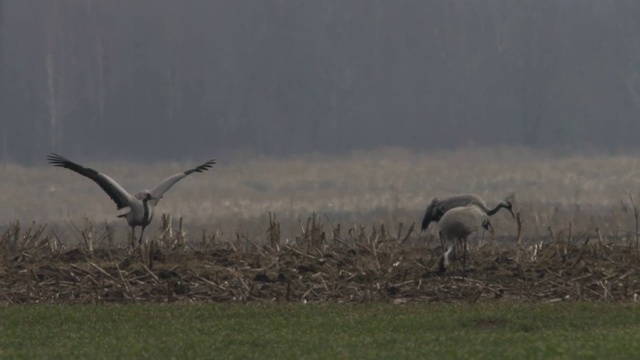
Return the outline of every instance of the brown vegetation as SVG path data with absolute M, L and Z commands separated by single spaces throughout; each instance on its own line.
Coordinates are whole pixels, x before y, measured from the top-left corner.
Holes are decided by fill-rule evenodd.
M 180 222 L 156 218 L 146 240 L 154 239 L 139 252 L 126 248 L 126 223 L 114 217 L 115 204 L 90 181 L 47 166 L 30 168 L 5 164 L 0 172 L 0 250 L 0 303 L 73 303 L 199 301 L 261 301 L 276 302 L 325 301 L 348 302 L 485 301 L 493 298 L 522 301 L 588 300 L 599 301 L 635 301 L 640 291 L 639 261 L 640 201 L 636 191 L 640 160 L 631 156 L 583 157 L 554 157 L 517 148 L 461 150 L 457 152 L 430 154 L 391 149 L 352 154 L 346 157 L 310 156 L 281 159 L 257 158 L 222 161 L 211 177 L 196 177 L 167 194 L 156 213 L 171 212 Z M 520 227 L 508 215 L 498 213 L 492 219 L 498 242 L 470 240 L 471 268 L 463 275 L 460 262 L 453 262 L 449 274 L 435 272 L 441 251 L 433 229 L 423 235 L 410 225 L 419 221 L 432 197 L 473 191 L 492 204 L 512 191 L 516 193 L 515 211 L 519 213 Z M 185 166 L 177 163 L 142 165 L 127 163 L 87 164 L 113 175 L 128 188 L 137 189 Z M 43 224 L 24 227 L 15 219 Z
M 576 228 L 587 226 L 592 227 L 591 213 L 604 220 L 595 226 L 624 228 L 631 217 L 620 205 L 630 191 L 636 194 L 640 169 L 640 158 L 635 156 L 609 156 L 593 157 L 579 156 L 555 157 L 545 153 L 510 147 L 506 148 L 474 148 L 442 153 L 414 152 L 402 149 L 383 149 L 365 152 L 355 152 L 347 156 L 303 156 L 280 159 L 256 157 L 220 159 L 210 176 L 189 178 L 180 186 L 171 189 L 159 204 L 156 213 L 167 213 L 186 219 L 185 227 L 198 233 L 204 228 L 209 232 L 220 231 L 231 235 L 239 227 L 251 235 L 259 236 L 268 225 L 268 212 L 276 212 L 279 216 L 283 238 L 296 238 L 299 220 L 303 221 L 313 212 L 329 216 L 333 223 L 383 223 L 393 226 L 400 222 L 411 223 L 419 220 L 432 198 L 468 192 L 480 195 L 492 206 L 511 192 L 516 192 L 517 208 L 526 216 L 530 235 L 545 236 L 548 228 L 565 227 L 570 220 Z M 16 220 L 43 223 L 80 222 L 85 216 L 98 222 L 109 221 L 119 225 L 114 204 L 92 181 L 47 165 L 43 154 L 41 166 L 0 165 L 0 226 Z M 194 163 L 173 163 L 139 164 L 127 162 L 97 162 L 79 159 L 89 166 L 109 174 L 126 188 L 136 191 L 162 180 L 166 174 L 181 171 Z M 491 220 L 499 236 L 508 236 L 516 230 L 509 215 L 499 214 Z
M 433 239 L 416 238 L 414 226 L 399 225 L 393 234 L 382 224 L 342 228 L 339 224 L 328 228 L 315 214 L 300 224 L 299 233 L 294 241 L 286 242 L 281 237 L 276 215 L 270 215 L 270 225 L 261 241 L 251 240 L 238 229 L 233 240 L 203 233 L 200 241 L 186 241 L 182 228 L 173 229 L 169 217 L 162 218 L 163 231 L 142 248 L 133 250 L 116 246 L 108 227 L 100 239 L 96 239 L 93 224 L 89 221 L 81 231 L 84 245 L 75 247 L 66 246 L 53 234 L 45 235 L 45 226 L 32 226 L 25 230 L 16 222 L 2 235 L 0 246 L 0 302 L 5 304 L 32 303 L 68 304 L 72 303 L 253 302 L 384 302 L 388 303 L 453 301 L 470 302 L 495 300 L 528 301 L 636 301 L 640 293 L 640 256 L 637 237 L 605 238 L 599 229 L 579 238 L 572 230 L 555 232 L 550 227 L 547 238 L 523 241 L 523 224 L 518 213 L 518 235 L 501 242 L 483 242 L 471 248 L 472 266 L 464 275 L 459 263 L 454 262 L 450 272 L 442 275 L 436 271 L 441 248 L 429 245 Z

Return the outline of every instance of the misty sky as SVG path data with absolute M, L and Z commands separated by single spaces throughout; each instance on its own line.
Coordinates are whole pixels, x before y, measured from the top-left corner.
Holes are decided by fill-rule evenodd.
M 640 2 L 635 0 L 489 1 L 387 1 L 383 0 L 251 1 L 191 1 L 149 0 L 131 1 L 0 0 L 0 81 L 0 157 L 5 160 L 39 164 L 49 151 L 102 159 L 127 160 L 190 159 L 238 153 L 281 155 L 313 153 L 343 153 L 356 149 L 398 146 L 421 150 L 446 149 L 471 146 L 514 145 L 574 150 L 610 151 L 637 147 L 640 124 Z

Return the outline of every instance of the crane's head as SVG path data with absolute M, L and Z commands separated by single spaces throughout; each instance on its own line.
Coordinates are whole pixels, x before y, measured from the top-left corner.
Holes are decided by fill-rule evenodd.
M 152 199 L 152 195 L 150 191 L 146 190 L 144 190 L 135 194 L 134 197 L 142 201 L 148 201 Z
M 485 230 L 492 231 L 493 233 L 493 228 L 491 224 L 488 216 L 483 219 L 482 226 Z
M 440 203 L 439 198 L 434 198 L 431 202 L 426 209 L 425 214 L 422 221 L 421 229 L 422 231 L 426 230 L 431 222 L 437 222 L 441 219 L 445 212 L 445 210 Z
M 514 219 L 516 218 L 514 213 L 513 212 L 512 207 L 513 209 L 513 204 L 508 200 L 502 200 L 498 205 L 508 210 Z

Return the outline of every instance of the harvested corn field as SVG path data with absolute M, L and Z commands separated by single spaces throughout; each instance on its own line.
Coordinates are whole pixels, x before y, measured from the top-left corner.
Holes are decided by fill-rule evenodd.
M 383 303 L 516 301 L 520 302 L 587 301 L 636 302 L 640 293 L 640 256 L 637 237 L 609 238 L 596 229 L 592 234 L 579 237 L 563 231 L 555 233 L 550 227 L 548 237 L 524 240 L 521 218 L 518 213 L 518 235 L 514 238 L 470 242 L 470 258 L 463 272 L 461 261 L 454 261 L 451 269 L 443 274 L 439 270 L 440 245 L 415 233 L 413 226 L 398 226 L 398 232 L 391 234 L 384 225 L 358 226 L 347 229 L 326 226 L 315 214 L 303 223 L 295 240 L 287 243 L 280 238 L 280 226 L 274 215 L 271 220 L 263 241 L 256 243 L 239 232 L 233 240 L 204 235 L 200 241 L 185 241 L 182 232 L 169 229 L 139 249 L 133 249 L 108 241 L 96 247 L 88 235 L 84 246 L 68 247 L 53 236 L 45 235 L 45 225 L 22 229 L 15 223 L 2 236 L 0 279 L 0 302 L 5 304 L 28 303 L 69 304 L 73 303 L 254 302 L 327 302 L 350 303 L 375 302 Z
M 640 200 L 636 188 L 640 165 L 637 156 L 557 157 L 512 148 L 463 150 L 451 153 L 429 154 L 390 149 L 339 157 L 310 157 L 221 161 L 209 176 L 191 178 L 168 194 L 158 212 L 174 213 L 174 220 L 158 215 L 145 234 L 146 241 L 141 249 L 131 250 L 125 222 L 114 216 L 114 204 L 94 183 L 50 166 L 32 167 L 6 165 L 0 173 L 0 201 L 11 206 L 0 207 L 0 217 L 8 222 L 0 224 L 0 303 L 23 303 L 300 302 L 373 302 L 386 303 L 516 301 L 527 302 L 562 301 L 602 301 L 635 302 L 640 292 Z M 490 218 L 498 237 L 494 240 L 484 233 L 469 238 L 469 260 L 464 263 L 458 258 L 444 275 L 438 270 L 442 250 L 434 224 L 424 234 L 417 230 L 425 209 L 433 197 L 467 192 L 479 194 L 492 206 L 511 193 L 517 194 L 514 209 L 520 220 L 515 222 L 509 214 L 499 213 Z M 139 166 L 129 163 L 99 163 L 94 166 L 123 181 L 125 187 L 135 189 L 185 168 L 186 164 L 170 163 Z

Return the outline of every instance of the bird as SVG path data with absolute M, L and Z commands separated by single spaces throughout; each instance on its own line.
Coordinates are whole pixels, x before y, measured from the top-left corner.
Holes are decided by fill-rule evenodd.
M 154 213 L 154 208 L 165 193 L 176 183 L 185 177 L 193 173 L 201 173 L 208 170 L 216 163 L 214 158 L 196 167 L 168 177 L 160 182 L 153 190 L 143 190 L 133 195 L 128 192 L 117 182 L 107 175 L 90 168 L 75 163 L 56 153 L 52 152 L 47 157 L 48 162 L 53 166 L 62 167 L 73 171 L 92 180 L 100 186 L 115 203 L 119 211 L 117 217 L 126 219 L 128 224 L 131 228 L 131 245 L 134 246 L 135 232 L 135 228 L 140 225 L 141 229 L 138 246 L 141 245 L 145 228 L 151 223 Z
M 456 195 L 441 199 L 435 197 L 428 206 L 422 221 L 421 229 L 422 231 L 426 230 L 431 222 L 439 222 L 446 212 L 453 208 L 473 204 L 477 206 L 484 211 L 487 215 L 491 216 L 498 212 L 502 207 L 508 210 L 515 220 L 515 216 L 512 210 L 513 204 L 509 199 L 512 195 L 501 201 L 493 208 L 489 209 L 482 198 L 478 195 L 474 194 L 463 194 L 461 195 Z
M 465 206 L 455 207 L 446 212 L 442 217 L 438 223 L 439 228 L 441 233 L 448 245 L 447 251 L 442 256 L 440 263 L 440 271 L 445 272 L 449 265 L 449 255 L 454 249 L 456 241 L 461 240 L 465 241 L 468 236 L 482 228 L 489 230 L 493 233 L 493 228 L 490 222 L 488 213 L 482 208 L 474 204 L 469 204 Z M 463 258 L 463 272 L 464 270 L 464 256 Z
M 422 221 L 421 230 L 423 231 L 427 230 L 430 223 L 433 222 L 439 222 L 443 215 L 452 208 L 474 204 L 484 211 L 489 216 L 491 216 L 498 212 L 501 208 L 506 208 L 515 220 L 515 216 L 512 210 L 512 200 L 515 195 L 511 194 L 497 204 L 494 208 L 490 209 L 487 207 L 483 199 L 478 194 L 461 194 L 447 197 L 442 199 L 434 198 L 427 208 Z M 445 241 L 442 233 L 440 231 L 439 236 L 442 248 L 444 249 Z M 465 240 L 461 245 L 463 248 L 463 253 L 465 253 L 467 246 Z

